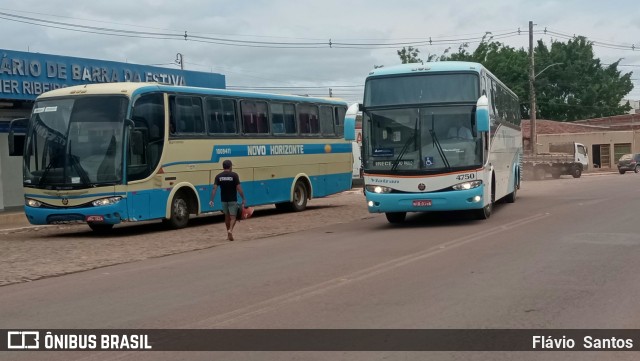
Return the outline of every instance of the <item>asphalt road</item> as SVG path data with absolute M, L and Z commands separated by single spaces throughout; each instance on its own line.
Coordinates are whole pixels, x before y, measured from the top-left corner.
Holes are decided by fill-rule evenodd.
M 471 328 L 597 329 L 640 328 L 640 236 L 638 230 L 640 176 L 627 174 L 526 182 L 515 204 L 497 204 L 494 215 L 488 221 L 477 221 L 463 213 L 411 215 L 404 226 L 389 226 L 384 216 L 301 232 L 109 267 L 0 288 L 0 328 L 98 328 L 390 328 L 394 329 Z M 343 359 L 550 360 L 579 360 L 640 359 L 637 353 L 500 353 L 315 352 L 136 353 L 34 352 L 0 354 L 0 359 L 32 360 L 122 360 L 188 359 L 217 360 Z

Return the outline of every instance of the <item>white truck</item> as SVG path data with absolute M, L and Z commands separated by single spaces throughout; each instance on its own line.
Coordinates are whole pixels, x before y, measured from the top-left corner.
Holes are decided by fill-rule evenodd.
M 553 143 L 549 144 L 549 152 L 538 153 L 534 155 L 530 153 L 524 153 L 522 161 L 525 179 L 531 179 L 542 180 L 549 174 L 554 178 L 559 178 L 563 175 L 570 175 L 575 178 L 579 178 L 583 171 L 587 170 L 589 165 L 589 160 L 587 150 L 583 144 L 574 142 L 566 143 Z

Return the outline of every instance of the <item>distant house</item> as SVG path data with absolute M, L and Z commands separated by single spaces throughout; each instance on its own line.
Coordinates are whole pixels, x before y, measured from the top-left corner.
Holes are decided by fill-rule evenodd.
M 589 152 L 590 163 L 596 168 L 615 168 L 616 161 L 624 154 L 635 152 L 640 153 L 640 114 L 629 114 L 617 116 L 590 119 L 571 122 L 561 122 L 546 120 L 536 120 L 537 146 L 538 153 L 548 151 L 550 143 L 575 142 L 584 144 Z M 522 120 L 523 141 L 526 150 L 530 143 L 530 127 L 529 120 Z
M 628 113 L 629 114 L 640 114 L 640 101 L 636 100 L 633 100 L 625 99 L 620 102 L 621 105 L 625 105 L 628 101 L 631 107 L 631 108 Z

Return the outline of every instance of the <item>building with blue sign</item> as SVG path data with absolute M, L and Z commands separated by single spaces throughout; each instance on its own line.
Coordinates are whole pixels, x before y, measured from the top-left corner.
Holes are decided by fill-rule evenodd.
M 8 131 L 9 121 L 16 118 L 28 117 L 36 97 L 47 91 L 75 85 L 115 82 L 156 82 L 166 84 L 225 89 L 225 76 L 221 74 L 191 71 L 109 61 L 16 51 L 0 49 L 0 210 L 10 207 L 23 205 L 22 184 L 22 157 L 10 157 L 8 150 Z

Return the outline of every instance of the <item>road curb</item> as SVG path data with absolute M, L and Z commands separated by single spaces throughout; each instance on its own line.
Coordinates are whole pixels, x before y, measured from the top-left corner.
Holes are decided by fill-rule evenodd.
M 17 223 L 25 222 L 28 223 L 28 220 L 25 215 L 24 212 L 13 212 L 9 213 L 0 213 L 0 225 L 4 224 Z

